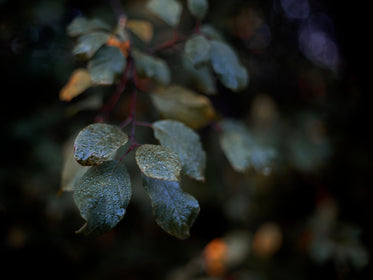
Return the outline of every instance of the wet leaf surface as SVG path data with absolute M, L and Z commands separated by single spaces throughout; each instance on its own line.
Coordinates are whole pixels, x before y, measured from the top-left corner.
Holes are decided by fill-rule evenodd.
M 197 217 L 200 210 L 198 202 L 194 197 L 182 191 L 179 182 L 172 182 L 146 177 L 148 176 L 143 176 L 143 181 L 144 187 L 152 202 L 153 214 L 158 225 L 164 230 L 170 234 L 180 239 L 187 239 L 190 235 L 190 229 Z
M 125 166 L 116 161 L 107 161 L 101 165 L 90 168 L 82 177 L 75 186 L 75 190 L 73 196 L 82 216 L 87 222 L 76 232 L 88 235 L 96 235 L 104 233 L 115 227 L 125 214 L 132 194 L 130 178 Z
M 75 140 L 74 149 L 74 154 L 75 158 L 81 165 L 86 166 L 98 165 L 109 159 L 117 150 L 120 147 L 127 143 L 128 137 L 126 133 L 125 133 L 116 126 L 107 124 L 99 123 L 89 125 L 82 130 L 81 130 Z

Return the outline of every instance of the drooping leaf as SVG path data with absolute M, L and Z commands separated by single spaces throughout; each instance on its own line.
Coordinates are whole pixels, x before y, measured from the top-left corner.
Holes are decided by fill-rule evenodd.
M 126 27 L 130 30 L 143 41 L 145 42 L 149 42 L 152 40 L 154 31 L 153 29 L 153 25 L 149 22 L 144 20 L 127 20 L 126 25 Z
M 153 79 L 158 82 L 164 85 L 168 85 L 170 83 L 171 77 L 170 71 L 168 66 L 165 61 L 161 59 L 141 52 L 142 51 L 134 50 L 133 49 L 132 54 L 136 64 L 136 70 L 139 76 Z
M 92 166 L 101 164 L 106 161 L 109 160 L 113 153 L 114 153 L 122 146 L 127 143 L 128 139 L 127 134 L 122 131 L 119 127 L 112 125 L 99 123 L 89 125 L 82 130 L 81 130 L 75 140 L 74 149 L 74 157 L 81 165 L 86 166 Z
M 188 0 L 187 3 L 188 8 L 192 15 L 199 19 L 203 19 L 205 16 L 208 9 L 208 1 L 206 0 Z
M 71 36 L 77 36 L 89 33 L 90 32 L 101 30 L 108 31 L 110 31 L 110 26 L 104 22 L 98 19 L 92 19 L 90 20 L 84 17 L 77 17 L 68 25 L 67 29 L 67 33 Z
M 169 181 L 178 181 L 180 178 L 180 172 L 182 168 L 181 164 L 180 159 L 176 153 L 172 151 L 167 148 L 157 145 L 146 144 L 139 147 L 136 151 L 135 157 L 137 164 L 142 172 L 146 176 L 157 179 Z
M 179 22 L 182 10 L 182 5 L 176 0 L 149 0 L 147 4 L 147 8 L 171 26 L 176 26 Z
M 96 235 L 104 233 L 112 229 L 124 216 L 132 194 L 130 178 L 125 166 L 117 161 L 108 161 L 98 166 L 90 167 L 88 171 L 83 175 L 76 185 L 73 196 L 82 216 L 87 222 L 76 232 L 88 235 Z
M 152 202 L 153 213 L 156 221 L 159 226 L 168 233 L 180 239 L 187 239 L 190 235 L 190 229 L 197 217 L 200 210 L 198 202 L 194 197 L 182 191 L 179 182 L 172 182 L 151 178 L 143 175 L 143 179 L 144 187 Z
M 59 96 L 60 100 L 65 101 L 69 101 L 73 98 L 79 95 L 87 89 L 93 85 L 89 72 L 86 69 L 80 68 L 74 71 L 71 75 L 68 82 L 67 83 L 61 90 L 59 94 Z
M 198 35 L 189 39 L 185 44 L 185 52 L 187 56 L 191 61 L 194 66 L 194 67 L 198 68 L 208 62 L 210 58 L 210 44 L 208 40 L 203 36 L 202 35 Z
M 110 36 L 110 34 L 106 32 L 100 32 L 102 31 L 98 32 L 94 32 L 80 36 L 77 41 L 77 45 L 75 46 L 73 50 L 73 54 L 79 58 L 82 59 L 86 60 L 91 58 L 106 42 Z
M 222 84 L 233 91 L 239 91 L 244 89 L 248 84 L 249 78 L 247 70 L 243 67 L 239 61 L 237 56 L 231 47 L 227 44 L 223 42 L 215 40 L 210 40 L 211 48 L 211 64 L 214 71 L 217 75 Z
M 215 116 L 215 111 L 209 99 L 202 95 L 196 93 L 190 90 L 180 86 L 169 86 L 171 87 L 163 88 L 159 87 L 150 95 L 155 106 L 160 113 L 164 118 L 177 120 L 194 129 L 197 129 L 207 125 Z
M 88 69 L 90 73 L 92 81 L 96 84 L 105 85 L 112 85 L 124 70 L 126 65 L 126 59 L 122 52 L 116 47 L 108 46 L 104 46 L 98 51 L 88 65 Z
M 188 83 L 199 91 L 206 94 L 215 94 L 217 91 L 214 78 L 211 70 L 208 65 L 204 65 L 196 69 L 191 62 L 184 54 L 182 57 L 182 62 L 185 78 Z
M 161 120 L 153 123 L 154 135 L 160 141 L 161 145 L 177 153 L 182 163 L 182 171 L 186 174 L 197 180 L 204 180 L 204 173 L 206 162 L 206 155 L 201 143 L 199 135 L 182 123 L 171 120 Z
M 250 149 L 254 143 L 249 131 L 246 127 L 243 122 L 239 121 L 232 120 L 226 119 L 221 122 L 221 126 L 222 130 L 220 137 L 220 143 L 223 151 L 231 165 L 236 171 L 243 172 L 249 168 L 251 164 L 251 156 Z

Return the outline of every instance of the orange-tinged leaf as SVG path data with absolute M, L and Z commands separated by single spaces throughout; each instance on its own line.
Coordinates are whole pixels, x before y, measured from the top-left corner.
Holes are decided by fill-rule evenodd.
M 122 52 L 125 57 L 128 57 L 128 51 L 130 47 L 130 41 L 120 41 L 117 37 L 112 35 L 112 36 L 109 37 L 105 45 L 112 46 L 119 48 L 121 52 Z
M 153 36 L 153 27 L 151 23 L 147 21 L 141 20 L 127 20 L 126 27 L 130 30 L 143 41 L 145 42 L 149 42 L 152 40 Z
M 68 82 L 61 90 L 59 96 L 60 100 L 65 101 L 69 101 L 73 98 L 79 95 L 83 92 L 88 88 L 93 85 L 90 74 L 89 73 L 86 69 L 80 68 L 79 68 L 72 73 Z

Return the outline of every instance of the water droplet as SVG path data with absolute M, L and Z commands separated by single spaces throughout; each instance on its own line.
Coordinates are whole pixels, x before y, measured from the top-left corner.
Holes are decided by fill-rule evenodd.
M 119 208 L 117 211 L 117 215 L 121 217 L 122 216 L 125 214 L 125 209 L 123 208 Z

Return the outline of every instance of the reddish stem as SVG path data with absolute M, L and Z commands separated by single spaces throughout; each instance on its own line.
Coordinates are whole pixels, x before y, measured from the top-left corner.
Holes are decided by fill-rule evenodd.
M 160 51 L 174 47 L 177 44 L 181 43 L 185 41 L 190 37 L 188 36 L 180 35 L 176 29 L 174 31 L 174 38 L 161 44 L 150 51 L 150 53 L 156 53 Z

